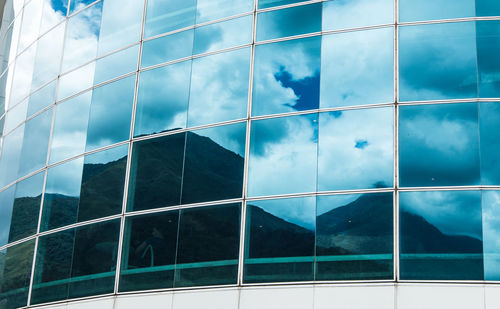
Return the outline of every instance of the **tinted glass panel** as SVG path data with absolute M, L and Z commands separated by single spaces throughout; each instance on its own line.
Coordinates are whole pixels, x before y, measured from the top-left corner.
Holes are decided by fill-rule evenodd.
M 427 105 L 421 106 L 402 106 L 399 111 L 400 126 L 399 130 L 400 186 L 432 186 L 455 185 L 478 185 L 480 180 L 479 171 L 478 108 L 476 103 Z
M 126 224 L 125 237 L 126 241 L 123 246 L 120 279 L 120 291 L 144 290 L 151 289 L 169 288 L 173 287 L 175 261 L 177 241 L 178 221 L 179 211 L 173 211 L 157 214 L 127 218 Z
M 94 84 L 98 84 L 119 76 L 132 72 L 137 70 L 137 64 L 139 52 L 139 44 L 100 59 L 96 61 L 96 64 L 94 80 Z
M 482 191 L 483 229 L 483 239 L 484 261 L 484 272 L 485 280 L 500 280 L 500 244 L 498 240 L 500 239 L 500 191 Z
M 185 139 L 185 133 L 181 133 L 158 138 L 135 143 L 133 145 L 132 163 L 131 170 L 129 188 L 127 209 L 130 211 L 154 208 L 180 204 L 181 187 Z
M 2 150 L 0 158 L 0 187 L 3 187 L 16 179 L 18 174 L 18 170 L 22 146 L 23 142 L 24 124 L 16 129 L 8 135 L 4 137 L 2 146 Z
M 466 98 L 477 97 L 477 69 L 475 29 L 474 22 L 462 22 L 400 27 L 399 31 L 399 56 L 400 78 L 399 82 L 400 90 L 399 97 L 401 101 Z
M 480 191 L 438 191 L 434 192 L 400 192 L 400 223 L 400 274 L 402 279 L 417 280 L 483 280 L 483 252 L 481 206 Z
M 0 224 L 1 222 L 0 229 L 0 246 L 3 246 L 7 244 L 9 239 L 10 227 L 11 223 L 13 206 L 14 202 L 16 185 L 14 185 L 0 192 Z
M 88 64 L 71 72 L 60 77 L 59 82 L 58 94 L 57 96 L 58 100 L 65 98 L 90 88 L 93 84 L 93 80 L 95 67 L 95 61 Z
M 500 60 L 498 56 L 500 53 L 500 21 L 476 21 L 477 44 L 479 79 L 479 97 L 485 98 L 500 97 Z
M 393 87 L 394 83 L 393 27 L 373 30 L 350 32 L 324 36 L 322 44 L 321 78 L 321 108 L 329 107 L 391 102 L 395 99 Z
M 317 165 L 317 142 L 318 138 L 317 125 L 318 114 L 305 115 L 254 121 L 251 125 L 251 134 L 248 185 L 248 195 L 255 196 L 274 194 L 281 194 L 316 191 Z
M 316 275 L 315 280 L 364 280 L 387 279 L 393 278 L 393 202 L 392 193 L 377 193 L 373 194 L 324 196 L 319 196 L 317 201 L 316 260 Z
M 308 38 L 256 46 L 255 54 L 252 113 L 256 115 L 291 112 L 318 108 L 319 102 L 321 56 L 321 37 Z
M 466 17 L 471 17 L 475 16 L 475 0 L 422 0 L 418 1 L 406 0 L 400 0 L 399 7 L 400 21 L 432 20 L 437 19 L 444 19 Z
M 322 191 L 335 190 L 345 190 L 392 187 L 393 181 L 393 143 L 393 108 L 381 108 L 379 109 L 372 109 L 345 111 L 338 111 L 327 113 L 321 113 L 319 117 L 319 146 L 318 169 L 318 190 Z
M 193 60 L 188 115 L 188 126 L 193 126 L 213 123 L 242 118 L 245 118 L 247 114 L 249 77 L 250 65 L 250 49 L 246 48 L 238 50 L 200 58 Z
M 270 7 L 283 5 L 295 3 L 303 1 L 304 0 L 258 0 L 258 7 L 259 9 L 266 8 Z
M 246 128 L 245 122 L 190 132 L 187 133 L 182 193 L 182 203 L 192 203 L 242 197 L 244 160 Z
M 500 185 L 500 159 L 498 155 L 500 152 L 500 103 L 496 102 L 488 103 L 484 102 L 479 103 L 480 129 L 480 147 L 481 177 L 481 184 L 486 185 Z
M 298 198 L 247 202 L 245 267 L 244 272 L 244 282 L 252 282 L 309 281 L 314 279 L 313 269 L 315 242 L 316 201 L 314 197 Z
M 253 15 L 249 15 L 244 17 L 234 19 L 201 27 L 195 28 L 195 36 L 193 54 L 199 54 L 203 53 L 251 43 L 252 37 Z
M 323 3 L 323 30 L 341 29 L 366 26 L 372 25 L 393 23 L 393 17 L 394 7 L 393 0 L 334 0 Z
M 179 229 L 178 247 L 175 274 L 175 286 L 180 287 L 184 286 L 211 285 L 233 284 L 237 283 L 240 229 L 240 203 L 220 206 L 204 207 L 181 210 Z
M 191 29 L 152 40 L 147 41 L 143 43 L 143 48 L 141 62 L 141 67 L 145 67 L 178 59 L 191 56 L 193 49 L 194 30 Z
M 257 18 L 257 30 L 256 37 L 258 41 L 267 40 L 271 39 L 321 31 L 321 27 L 322 3 L 316 3 L 310 5 L 294 7 L 290 8 L 260 13 Z
M 479 16 L 499 16 L 500 14 L 500 3 L 496 0 L 476 0 L 476 15 Z
M 196 11 L 196 0 L 151 0 L 147 2 L 145 30 L 144 36 L 147 38 L 158 34 L 193 25 L 195 23 Z
M 140 77 L 137 102 L 134 135 L 137 136 L 157 133 L 174 129 L 186 128 L 186 121 L 190 87 L 191 69 L 191 61 L 186 61 L 139 73 Z
M 32 94 L 29 99 L 27 114 L 28 117 L 36 113 L 50 105 L 54 103 L 55 101 L 56 90 L 57 80 L 54 81 Z
M 254 10 L 253 9 L 254 1 L 252 0 L 197 0 L 197 13 L 196 22 L 201 23 L 212 20 L 234 15 Z
M 130 129 L 135 86 L 135 74 L 128 77 L 100 87 L 93 90 L 92 101 L 90 108 L 89 123 L 87 132 L 86 151 L 91 150 L 128 139 L 130 135 Z

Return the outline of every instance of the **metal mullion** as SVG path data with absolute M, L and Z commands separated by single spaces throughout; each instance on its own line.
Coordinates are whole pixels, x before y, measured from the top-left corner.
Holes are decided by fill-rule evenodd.
M 278 10 L 290 8 L 294 7 L 305 6 L 310 4 L 321 3 L 324 1 L 322 0 L 310 0 L 308 1 L 296 2 L 294 3 L 277 6 L 275 6 L 267 8 L 260 9 L 256 8 L 257 13 L 261 13 L 266 12 Z
M 394 39 L 393 43 L 394 59 L 394 101 L 394 117 L 393 121 L 394 125 L 393 147 L 394 155 L 393 159 L 394 161 L 394 169 L 393 171 L 394 175 L 393 184 L 394 188 L 393 197 L 393 250 L 394 254 L 393 259 L 394 266 L 393 275 L 395 282 L 398 282 L 400 275 L 400 269 L 399 252 L 400 248 L 399 243 L 399 229 L 400 231 L 399 222 L 399 0 L 394 0 Z M 395 293 L 395 305 L 397 305 L 397 293 Z

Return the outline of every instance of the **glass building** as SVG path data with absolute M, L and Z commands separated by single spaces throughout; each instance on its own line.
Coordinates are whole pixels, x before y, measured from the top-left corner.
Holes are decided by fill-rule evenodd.
M 500 0 L 7 0 L 3 8 L 0 37 L 0 309 L 31 307 L 70 309 L 187 308 L 247 309 L 260 308 L 344 308 L 405 309 L 416 308 L 491 309 L 500 307 L 500 31 Z

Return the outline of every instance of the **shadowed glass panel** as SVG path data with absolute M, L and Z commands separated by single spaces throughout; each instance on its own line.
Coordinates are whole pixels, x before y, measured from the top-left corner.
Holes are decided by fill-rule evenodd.
M 341 106 L 360 105 L 390 102 L 394 102 L 394 79 L 393 28 L 387 28 L 362 31 L 348 32 L 324 36 L 322 40 L 321 84 L 320 104 L 321 108 Z
M 178 209 L 173 211 L 150 215 L 126 218 L 125 239 L 122 254 L 122 259 L 120 277 L 120 291 L 129 291 L 168 288 L 173 288 L 177 240 L 178 221 L 179 213 Z
M 238 123 L 234 124 L 189 132 L 187 134 L 182 192 L 182 203 L 184 204 L 227 199 L 242 197 L 246 128 L 246 123 Z
M 253 10 L 254 0 L 197 0 L 196 23 L 201 23 L 242 13 L 251 11 Z
M 245 283 L 262 282 L 281 282 L 312 281 L 314 277 L 313 266 L 314 262 L 316 217 L 316 197 L 297 198 L 259 201 L 247 201 L 244 279 Z
M 176 205 L 180 204 L 185 140 L 186 133 L 181 133 L 134 143 L 133 148 L 128 197 L 127 211 L 148 209 Z
M 443 19 L 470 17 L 475 17 L 475 1 L 473 0 L 421 0 L 417 1 L 409 0 L 399 0 L 399 13 L 400 21 L 404 22 Z
M 260 41 L 309 33 L 317 32 L 321 31 L 322 3 L 309 4 L 311 5 L 300 6 L 283 9 L 261 13 L 258 14 L 257 21 L 256 40 Z
M 174 287 L 233 284 L 237 282 L 239 248 L 240 236 L 240 204 L 231 204 L 227 205 L 194 208 L 180 210 L 180 217 L 179 232 Z
M 421 106 L 401 106 L 399 112 L 399 156 L 400 186 L 434 186 L 457 185 L 478 185 L 480 181 L 478 126 L 478 110 L 477 103 L 461 103 L 457 104 L 425 105 Z
M 256 46 L 253 82 L 253 91 L 252 114 L 256 116 L 268 114 L 292 112 L 319 108 L 320 91 L 321 45 L 321 37 L 314 37 Z
M 92 87 L 95 69 L 95 62 L 92 62 L 71 72 L 60 77 L 59 80 L 59 86 L 57 96 L 58 101 L 60 100 L 88 89 Z
M 271 7 L 285 5 L 300 2 L 305 1 L 303 0 L 258 0 L 258 8 L 261 9 Z
M 135 81 L 136 75 L 130 76 L 100 87 L 93 90 L 92 98 L 92 102 L 90 106 L 89 123 L 87 131 L 86 150 L 87 151 L 129 139 L 133 104 L 134 98 Z
M 186 128 L 187 112 L 190 88 L 191 70 L 191 61 L 182 62 L 151 70 L 145 71 L 140 73 L 135 122 L 134 136 L 139 136 L 162 132 L 175 129 Z
M 248 196 L 260 196 L 274 194 L 283 194 L 316 191 L 317 165 L 317 143 L 318 139 L 317 120 L 318 114 L 305 115 L 252 121 L 251 132 L 248 185 Z
M 246 118 L 247 112 L 250 63 L 250 47 L 238 50 L 195 59 L 192 64 L 191 84 L 189 97 L 188 120 L 188 127 L 219 122 L 242 118 Z
M 393 279 L 393 193 L 384 193 L 328 196 L 318 196 L 317 202 L 316 233 L 316 273 L 315 280 L 370 280 Z
M 13 207 L 15 196 L 16 185 L 12 185 L 12 186 L 0 192 L 0 246 L 6 245 L 9 241 L 10 226 L 11 224 Z
M 50 105 L 54 104 L 56 92 L 57 80 L 55 80 L 50 83 L 34 93 L 30 97 L 28 102 L 27 117 L 28 117 L 36 113 Z
M 482 195 L 483 241 L 484 263 L 484 272 L 485 280 L 493 280 L 497 281 L 500 280 L 500 241 L 499 243 L 500 235 L 500 191 L 495 191 L 483 190 Z
M 2 278 L 0 285 L 0 303 L 3 309 L 12 309 L 26 306 L 27 304 L 33 257 L 35 243 L 34 239 L 0 251 L 0 274 Z
M 479 105 L 479 109 L 480 145 L 481 181 L 481 185 L 500 185 L 500 158 L 498 155 L 500 152 L 500 102 L 481 102 Z
M 182 58 L 191 56 L 193 51 L 194 29 L 187 30 L 144 42 L 143 46 L 141 62 L 141 67 L 146 67 Z
M 401 279 L 412 280 L 483 280 L 483 246 L 481 208 L 481 198 L 480 191 L 437 191 L 433 192 L 401 192 L 399 216 L 400 228 L 400 271 Z
M 199 54 L 207 52 L 219 50 L 232 47 L 252 43 L 253 14 L 243 17 L 195 28 L 195 36 L 193 54 Z
M 393 19 L 394 5 L 393 0 L 335 0 L 331 1 L 323 2 L 323 25 L 322 30 L 332 30 L 359 27 L 382 24 L 388 24 L 393 23 Z
M 64 19 L 66 17 L 68 9 L 68 0 L 43 0 L 43 5 L 42 18 L 40 28 L 40 34 L 42 34 Z M 70 1 L 74 2 L 75 0 Z
M 137 65 L 139 53 L 139 45 L 135 45 L 126 49 L 105 57 L 97 60 L 95 69 L 94 84 L 98 84 L 119 76 L 132 72 L 137 71 Z
M 17 179 L 23 141 L 24 131 L 24 125 L 22 125 L 3 138 L 2 150 L 0 155 L 0 187 L 3 187 L 8 184 Z
M 479 83 L 479 97 L 484 98 L 500 97 L 500 60 L 498 56 L 500 53 L 500 21 L 477 21 L 476 23 L 478 64 L 479 74 L 478 73 Z M 499 5 L 499 12 L 500 10 L 500 3 Z
M 476 16 L 500 16 L 500 3 L 496 0 L 476 0 Z
M 401 101 L 450 99 L 469 98 L 477 97 L 477 62 L 475 26 L 474 22 L 462 22 L 399 27 L 399 64 L 400 70 L 399 75 L 400 79 L 399 83 L 400 91 L 399 97 Z M 413 3 L 421 3 L 417 1 Z
M 149 0 L 147 4 L 144 37 L 146 38 L 163 33 L 194 25 L 196 16 L 196 0 Z
M 392 187 L 394 162 L 393 121 L 393 108 L 378 108 L 347 111 L 336 111 L 328 113 L 319 113 L 319 146 L 318 169 L 318 191 L 362 189 Z

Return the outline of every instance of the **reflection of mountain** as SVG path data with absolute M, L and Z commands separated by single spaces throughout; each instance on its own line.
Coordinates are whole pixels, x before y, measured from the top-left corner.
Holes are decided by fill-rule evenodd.
M 3 278 L 3 274 L 4 270 L 5 262 L 6 253 L 4 252 L 0 252 L 0 278 Z

